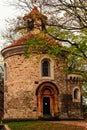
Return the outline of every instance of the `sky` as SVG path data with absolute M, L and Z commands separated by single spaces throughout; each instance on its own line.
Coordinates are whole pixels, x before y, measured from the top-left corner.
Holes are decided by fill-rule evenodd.
M 2 0 L 0 0 L 0 31 L 3 27 L 4 28 L 5 23 L 5 19 L 7 19 L 11 17 L 13 17 L 13 15 L 16 15 L 16 10 L 15 10 L 11 7 L 6 5 L 6 2 Z
M 6 20 L 8 20 L 10 18 L 16 17 L 17 15 L 17 11 L 12 7 L 7 5 L 6 2 L 7 1 L 8 2 L 9 1 L 13 1 L 11 0 L 0 0 L 0 50 L 1 50 L 3 42 L 5 41 L 2 37 L 4 30 L 5 32 L 6 26 Z

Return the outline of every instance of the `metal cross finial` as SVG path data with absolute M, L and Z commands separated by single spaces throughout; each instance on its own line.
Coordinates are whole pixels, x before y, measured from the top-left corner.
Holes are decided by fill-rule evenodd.
M 36 6 L 36 4 L 37 0 L 34 0 L 34 6 Z

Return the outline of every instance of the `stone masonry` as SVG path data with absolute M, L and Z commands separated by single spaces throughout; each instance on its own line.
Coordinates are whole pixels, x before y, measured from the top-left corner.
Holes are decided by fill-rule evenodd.
M 57 112 L 52 115 L 53 117 L 62 118 L 60 119 L 69 118 L 77 118 L 81 118 L 81 97 L 80 100 L 78 102 L 74 102 L 73 99 L 73 90 L 75 86 L 79 86 L 81 92 L 81 87 L 79 83 L 74 85 L 72 80 L 68 81 L 67 76 L 64 72 L 65 65 L 64 60 L 63 58 L 58 60 L 59 59 L 55 60 L 55 58 L 46 54 L 33 54 L 28 57 L 30 58 L 24 58 L 26 57 L 22 54 L 16 54 L 18 55 L 9 56 L 5 59 L 5 63 L 7 68 L 7 79 L 5 80 L 4 93 L 4 119 L 38 119 L 40 116 L 43 117 L 43 113 L 41 114 L 39 114 L 38 107 L 38 102 L 37 98 L 36 91 L 37 90 L 39 85 L 46 82 L 46 83 L 51 82 L 49 83 L 54 84 L 57 86 L 58 92 L 57 102 L 58 106 Z M 53 70 L 52 75 L 51 77 L 41 77 L 41 60 L 45 58 L 50 59 L 52 64 L 51 66 Z M 8 53 L 9 51 L 9 47 L 7 51 Z M 16 48 L 16 50 L 15 53 L 17 50 Z
M 5 61 L 5 62 L 7 65 L 7 81 L 5 81 L 5 98 L 4 96 L 5 104 L 4 102 L 5 113 L 4 118 L 38 118 L 37 105 L 37 98 L 35 94 L 36 92 L 36 90 L 39 84 L 46 81 L 47 82 L 52 82 L 56 84 L 58 87 L 59 92 L 60 90 L 60 95 L 62 92 L 62 94 L 66 92 L 66 88 L 65 75 L 61 72 L 63 71 L 63 67 L 61 67 L 58 69 L 57 70 L 58 66 L 56 66 L 56 62 L 54 61 L 55 63 L 53 67 L 54 67 L 54 78 L 50 80 L 49 78 L 45 79 L 41 79 L 40 74 L 40 59 L 44 56 L 42 55 L 33 55 L 28 58 L 26 58 L 22 55 L 15 55 L 11 57 L 8 57 Z M 34 83 L 37 82 L 38 82 L 38 84 Z M 61 66 L 61 62 L 59 65 Z M 46 57 L 48 57 L 47 54 Z M 56 79 L 58 80 L 55 80 Z

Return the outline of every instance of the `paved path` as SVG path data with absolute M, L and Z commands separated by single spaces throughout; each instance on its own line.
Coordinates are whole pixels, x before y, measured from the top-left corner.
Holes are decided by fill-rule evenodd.
M 53 123 L 61 123 L 69 125 L 80 126 L 84 127 L 84 130 L 87 130 L 87 121 L 56 121 Z

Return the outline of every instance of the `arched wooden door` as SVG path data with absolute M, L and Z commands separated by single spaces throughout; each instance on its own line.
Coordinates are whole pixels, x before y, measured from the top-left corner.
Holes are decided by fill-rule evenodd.
M 57 86 L 55 84 L 48 82 L 44 82 L 46 83 L 43 83 L 40 85 L 39 86 L 37 89 L 37 93 L 36 91 L 37 97 L 38 111 L 38 116 L 43 117 L 45 115 L 51 115 L 53 118 L 55 114 L 56 115 L 57 112 L 58 114 L 58 92 L 59 94 Z

